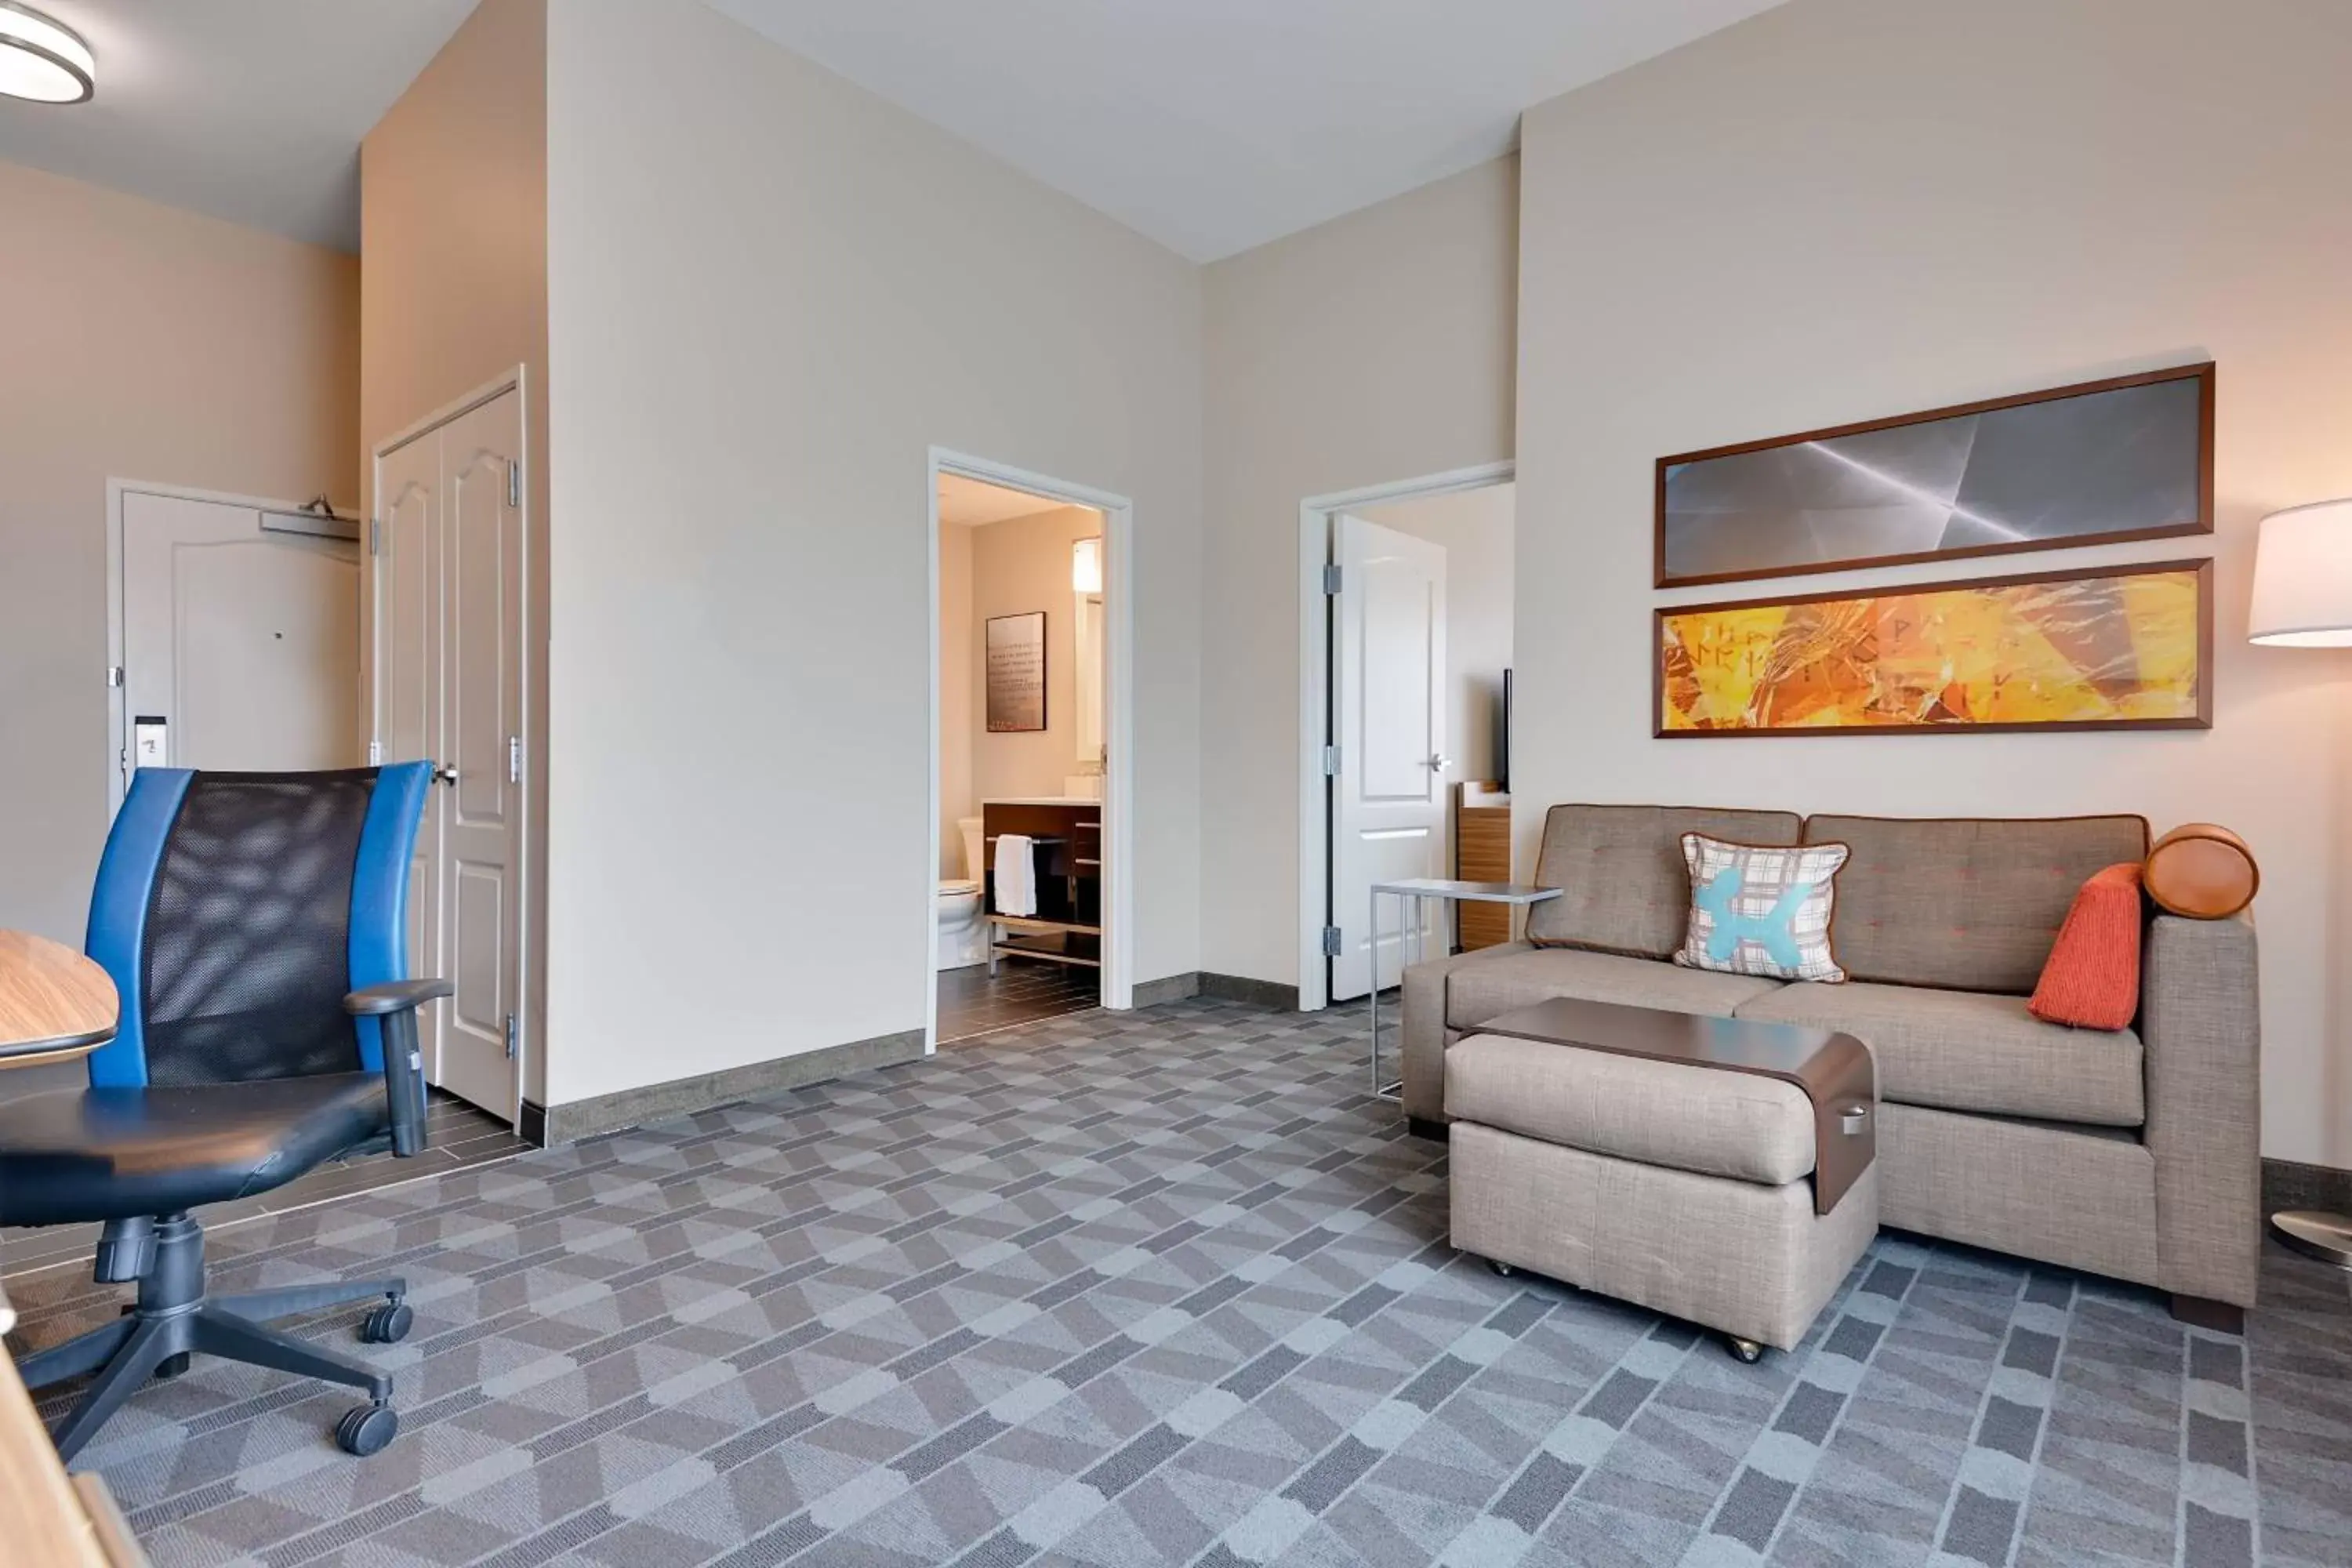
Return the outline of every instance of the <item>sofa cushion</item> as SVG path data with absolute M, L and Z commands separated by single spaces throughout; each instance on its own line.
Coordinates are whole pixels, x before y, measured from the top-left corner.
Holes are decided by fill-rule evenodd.
M 1814 1168 L 1816 1134 L 1811 1102 L 1797 1085 L 1761 1076 L 1616 1055 L 1570 1045 L 1475 1034 L 1448 1048 L 1445 1060 L 1445 1110 L 1454 1121 L 1475 1122 L 1551 1143 L 1654 1165 L 1775 1185 L 1800 1179 Z
M 2147 846 L 2147 824 L 2137 816 L 2040 819 L 1907 819 L 1816 816 L 1804 823 L 1804 843 L 1845 842 L 1853 852 L 1839 878 L 1832 942 L 1840 963 L 1853 980 L 2027 995 L 2032 991 L 2065 915 L 2083 882 L 2105 866 L 2144 858 Z
M 1562 995 L 1706 1016 L 1730 1016 L 1741 1004 L 1782 987 L 1773 980 L 1681 968 L 1666 962 L 1570 949 L 1538 949 L 1455 968 L 1447 982 L 1446 1024 L 1455 1030 L 1470 1029 L 1505 1013 Z
M 2143 1048 L 2132 1031 L 2080 1031 L 2034 1019 L 2023 997 L 1851 982 L 1843 984 L 1796 984 L 1738 1005 L 1737 1016 L 1841 1031 L 1859 1038 L 1874 1054 L 1881 1098 L 1900 1103 L 2085 1124 L 2136 1128 L 2144 1121 Z
M 1549 811 L 1536 870 L 1538 883 L 1563 889 L 1562 896 L 1532 907 L 1527 929 L 1528 939 L 1538 945 L 1575 947 L 1654 959 L 1665 959 L 1683 942 L 1689 903 L 1689 886 L 1680 836 L 1689 831 L 1746 845 L 1789 846 L 1798 844 L 1801 820 L 1790 813 L 1695 807 L 1563 805 Z

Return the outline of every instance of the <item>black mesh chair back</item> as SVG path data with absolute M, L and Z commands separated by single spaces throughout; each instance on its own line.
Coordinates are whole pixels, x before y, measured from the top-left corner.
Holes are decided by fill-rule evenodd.
M 163 847 L 148 910 L 141 963 L 148 1081 L 163 1087 L 246 1081 L 360 1070 L 362 1064 L 354 1024 L 342 1004 L 351 988 L 350 931 L 354 866 L 376 774 L 372 769 L 343 772 L 264 774 L 205 772 L 194 774 Z

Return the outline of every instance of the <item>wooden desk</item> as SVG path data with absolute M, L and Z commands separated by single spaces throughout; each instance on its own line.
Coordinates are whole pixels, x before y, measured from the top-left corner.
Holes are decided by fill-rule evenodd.
M 114 1037 L 119 1016 L 119 1000 L 112 981 L 97 963 L 64 945 L 25 932 L 0 930 L 0 1068 L 73 1059 L 87 1055 Z
M 68 1477 L 9 1357 L 0 1352 L 0 1516 L 7 1533 L 0 1556 L 12 1568 L 142 1568 L 144 1560 L 100 1478 L 92 1472 Z M 120 1003 L 112 982 L 100 966 L 68 947 L 27 933 L 0 930 L 0 1068 L 83 1058 L 114 1037 Z M 0 1291 L 0 1332 L 13 1325 L 14 1312 Z

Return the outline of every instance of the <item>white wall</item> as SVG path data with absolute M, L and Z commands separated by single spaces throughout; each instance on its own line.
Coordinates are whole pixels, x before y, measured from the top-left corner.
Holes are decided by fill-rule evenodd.
M 968 694 L 972 718 L 972 801 L 1063 794 L 1066 779 L 1076 773 L 1075 594 L 1072 585 L 1072 551 L 1076 540 L 1104 535 L 1102 514 L 1082 507 L 1059 509 L 972 528 L 972 646 Z M 985 725 L 985 622 L 992 616 L 1045 612 L 1046 729 L 1034 731 L 989 733 Z
M 350 507 L 358 401 L 358 267 L 352 258 L 20 166 L 0 163 L 0 299 L 10 302 L 0 361 L 0 923 L 80 945 L 92 881 L 109 823 L 107 659 L 107 479 L 116 478 L 300 501 L 321 492 Z
M 1447 565 L 1446 733 L 1443 747 L 1454 764 L 1447 772 L 1448 784 L 1496 779 L 1502 679 L 1513 658 L 1515 485 L 1507 483 L 1356 510 L 1363 519 L 1444 547 Z M 1449 789 L 1449 821 L 1454 796 Z
M 1202 803 L 1212 829 L 1202 848 L 1202 970 L 1294 984 L 1298 980 L 1298 504 L 1307 498 L 1489 463 L 1512 457 L 1517 160 L 1507 157 L 1205 268 L 1206 600 L 1201 635 L 1202 667 Z
M 546 0 L 484 0 L 362 141 L 359 482 L 372 514 L 374 447 L 520 365 L 524 367 L 528 622 L 535 659 L 528 699 L 528 754 L 547 757 L 547 626 L 549 533 L 547 237 Z M 545 975 L 541 942 L 530 941 L 522 1009 L 525 1098 L 545 1105 Z M 547 773 L 543 766 L 530 769 L 529 864 L 546 866 Z M 546 931 L 546 877 L 530 879 L 526 928 L 535 937 Z M 373 666 L 374 605 L 363 596 L 362 651 Z
M 2330 654 L 2251 649 L 2242 638 L 2254 522 L 2265 510 L 2352 491 L 2352 9 L 2301 0 L 1795 0 L 1755 19 L 1536 109 L 1523 126 L 1517 802 L 1524 853 L 1546 802 L 1687 800 L 1907 815 L 2143 812 L 2160 827 L 2200 817 L 2238 827 L 2261 857 L 2266 1153 L 2352 1165 L 2352 1068 L 2332 975 L 2343 970 L 2345 660 Z M 1701 746 L 1649 740 L 1651 608 L 1677 597 L 1650 589 L 1653 460 L 1659 455 L 2206 357 L 2219 362 L 2217 721 L 2210 732 L 1716 741 Z M 2014 570 L 2193 554 L 2210 542 L 2174 541 L 2014 559 Z M 1806 587 L 1927 580 L 1931 565 L 1811 579 Z
M 930 746 L 926 448 L 933 443 L 1129 498 L 1135 506 L 1136 980 L 1199 967 L 1200 274 L 1185 261 L 688 0 L 574 0 L 550 9 L 550 273 L 554 479 L 550 1101 L 556 1103 L 920 1027 L 927 1009 L 936 869 L 925 846 Z

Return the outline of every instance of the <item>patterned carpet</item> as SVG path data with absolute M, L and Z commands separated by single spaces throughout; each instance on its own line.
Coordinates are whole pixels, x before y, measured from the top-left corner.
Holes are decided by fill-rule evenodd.
M 418 1319 L 409 1341 L 364 1352 L 398 1371 L 404 1432 L 386 1454 L 357 1462 L 327 1441 L 344 1394 L 214 1361 L 146 1391 L 86 1455 L 109 1478 L 156 1563 L 436 1565 L 1198 1565 L 1808 1563 L 2343 1563 L 2352 1559 L 2352 1318 L 2343 1275 L 2276 1257 L 2247 1342 L 2183 1331 L 2148 1292 L 1885 1235 L 1800 1351 L 1744 1368 L 1710 1336 L 1541 1281 L 1503 1280 L 1446 1247 L 1443 1150 L 1402 1136 L 1393 1108 L 1367 1100 L 1356 1021 L 1193 1001 L 1138 1014 L 1057 1017 L 914 1065 L 254 1222 L 217 1238 L 216 1289 L 404 1268 Z M 68 1272 L 16 1285 L 37 1345 L 111 1314 L 111 1299 Z M 303 1331 L 352 1345 L 350 1316 L 332 1314 Z

